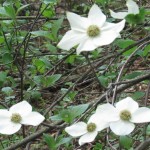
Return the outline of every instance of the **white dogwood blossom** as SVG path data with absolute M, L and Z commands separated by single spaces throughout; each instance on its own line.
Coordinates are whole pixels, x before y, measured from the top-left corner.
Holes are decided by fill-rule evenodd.
M 100 8 L 95 4 L 90 9 L 87 19 L 86 17 L 82 17 L 74 13 L 68 12 L 67 13 L 67 18 L 69 21 L 71 28 L 64 36 L 58 44 L 58 47 L 65 50 L 69 50 L 73 47 L 78 45 L 77 50 L 77 54 L 78 54 L 83 51 L 91 51 L 99 47 L 100 46 L 107 45 L 113 42 L 116 38 L 120 37 L 120 33 L 123 29 L 125 25 L 125 20 L 122 21 L 118 23 L 112 23 L 106 22 L 106 17 L 102 12 Z
M 84 122 L 79 122 L 74 124 L 70 126 L 65 128 L 65 131 L 70 135 L 74 137 L 77 137 L 82 136 L 79 139 L 79 145 L 84 145 L 82 144 L 88 143 L 94 141 L 95 137 L 97 136 L 98 132 L 104 129 L 105 128 L 109 127 L 109 124 L 108 123 L 103 121 L 103 119 L 102 115 L 100 116 L 96 116 L 98 115 L 93 114 L 90 118 L 87 124 Z
M 137 4 L 135 4 L 137 3 L 132 0 L 127 0 L 126 4 L 128 8 L 128 11 L 126 12 L 119 12 L 115 13 L 114 11 L 110 10 L 110 13 L 113 18 L 119 19 L 123 19 L 129 14 L 135 14 L 133 15 L 139 14 L 139 8 Z
M 103 109 L 101 109 L 102 106 L 99 106 L 96 111 L 96 114 L 103 115 L 104 117 L 104 120 L 108 122 L 109 122 L 110 129 L 117 135 L 121 135 L 121 136 L 130 134 L 134 129 L 135 128 L 135 124 L 133 123 L 143 123 L 150 122 L 150 109 L 145 107 L 139 107 L 138 103 L 131 98 L 129 97 L 126 98 L 116 103 L 115 108 L 113 105 L 109 104 L 104 104 L 103 107 Z M 106 115 L 104 116 L 103 114 L 104 114 Z
M 0 132 L 1 134 L 5 134 L 10 135 L 15 133 L 21 128 L 22 124 L 25 125 L 31 125 L 36 126 L 43 122 L 45 118 L 40 113 L 32 111 L 32 106 L 26 101 L 22 101 L 12 106 L 9 110 L 5 109 L 0 109 Z

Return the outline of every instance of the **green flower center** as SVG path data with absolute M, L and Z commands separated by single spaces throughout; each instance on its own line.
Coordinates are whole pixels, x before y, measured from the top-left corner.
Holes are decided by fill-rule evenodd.
M 19 113 L 13 113 L 11 117 L 11 121 L 15 123 L 20 123 L 22 119 L 22 118 Z
M 129 121 L 131 118 L 131 114 L 128 110 L 124 110 L 120 112 L 120 118 L 125 121 Z
M 90 25 L 87 30 L 87 33 L 89 37 L 95 37 L 99 35 L 100 34 L 100 30 L 98 26 L 96 25 Z
M 96 127 L 96 124 L 94 123 L 89 123 L 87 126 L 87 131 L 90 132 L 91 132 L 95 131 Z

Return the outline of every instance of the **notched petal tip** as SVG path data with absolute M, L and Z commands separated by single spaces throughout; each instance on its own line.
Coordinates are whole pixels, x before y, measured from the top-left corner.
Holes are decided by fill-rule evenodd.
M 128 13 L 131 14 L 139 14 L 139 7 L 135 1 L 131 0 L 127 0 L 126 4 L 128 8 Z
M 115 12 L 110 9 L 109 9 L 111 17 L 115 18 L 116 19 L 123 19 L 129 14 L 126 12 Z

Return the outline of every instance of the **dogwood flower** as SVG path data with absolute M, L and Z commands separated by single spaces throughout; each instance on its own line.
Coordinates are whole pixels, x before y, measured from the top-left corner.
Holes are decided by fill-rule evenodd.
M 102 110 L 100 107 L 97 108 L 96 113 L 101 114 L 105 114 L 105 121 L 109 122 L 110 129 L 117 135 L 127 135 L 131 133 L 134 129 L 135 128 L 135 124 L 133 123 L 143 123 L 150 122 L 150 109 L 145 107 L 141 107 L 140 109 L 138 103 L 131 98 L 129 97 L 126 98 L 116 103 L 115 107 L 112 105 L 110 104 L 104 105 Z
M 84 145 L 82 144 L 88 143 L 94 141 L 95 137 L 97 136 L 98 132 L 104 129 L 105 128 L 109 127 L 109 124 L 108 123 L 103 121 L 103 117 L 102 116 L 98 116 L 94 114 L 93 114 L 88 121 L 87 125 L 85 122 L 79 122 L 74 124 L 70 126 L 65 128 L 65 131 L 70 135 L 74 137 L 78 137 L 81 136 L 79 140 L 79 145 Z
M 115 13 L 114 11 L 110 10 L 110 13 L 113 18 L 119 19 L 123 19 L 129 14 L 135 14 L 133 15 L 139 14 L 139 8 L 137 4 L 135 4 L 137 3 L 132 0 L 127 0 L 126 4 L 128 8 L 128 12 L 121 12 Z
M 125 20 L 122 21 L 118 23 L 112 23 L 106 22 L 106 17 L 102 12 L 100 8 L 95 4 L 91 7 L 87 18 L 83 17 L 80 16 L 74 13 L 68 12 L 67 13 L 67 19 L 68 19 L 72 29 L 67 32 L 66 33 L 62 39 L 58 44 L 58 47 L 64 50 L 69 50 L 73 47 L 78 45 L 77 50 L 77 54 L 78 54 L 83 51 L 91 51 L 95 49 L 100 46 L 107 45 L 113 42 L 116 38 L 120 37 L 120 33 L 123 29 L 125 25 Z
M 10 135 L 15 133 L 21 128 L 22 124 L 25 125 L 31 125 L 36 126 L 40 124 L 45 118 L 40 113 L 32 111 L 32 106 L 26 101 L 22 101 L 12 106 L 9 110 L 5 109 L 0 109 L 0 132 L 1 134 L 5 134 Z

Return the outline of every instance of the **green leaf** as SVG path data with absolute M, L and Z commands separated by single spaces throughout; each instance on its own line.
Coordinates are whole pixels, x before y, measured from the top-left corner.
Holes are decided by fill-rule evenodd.
M 44 12 L 42 14 L 44 17 L 49 18 L 54 17 L 55 13 L 54 9 L 55 11 L 53 4 L 51 6 L 50 4 L 46 10 L 45 11 L 45 6 L 43 4 L 41 11 L 44 9 Z
M 30 33 L 34 35 L 37 37 L 39 36 L 51 39 L 52 41 L 53 39 L 53 38 L 49 31 L 46 31 L 41 30 L 37 31 L 34 31 Z
M 31 92 L 31 98 L 38 100 L 41 96 L 41 93 L 39 91 L 33 90 Z
M 45 4 L 56 3 L 58 1 L 54 0 L 43 0 L 43 1 Z
M 135 43 L 136 42 L 130 39 L 124 39 L 126 40 L 122 39 L 118 39 L 116 42 L 117 47 L 118 46 L 122 49 L 124 49 L 129 46 Z M 132 48 L 123 53 L 124 56 L 128 56 L 137 48 L 135 47 Z
M 46 68 L 46 66 L 44 62 L 42 60 L 38 59 L 34 59 L 33 62 L 33 63 L 36 67 L 38 72 L 39 71 L 40 73 L 44 73 Z
M 63 138 L 58 141 L 57 142 L 57 147 L 67 143 L 69 143 L 72 138 L 70 137 L 66 138 Z
M 7 74 L 7 73 L 2 71 L 1 73 L 0 71 L 0 82 L 4 82 L 6 80 Z
M 3 87 L 2 89 L 2 93 L 3 91 L 6 95 L 10 96 L 13 92 L 12 88 L 10 87 Z
M 41 85 L 43 78 L 44 77 L 40 75 L 38 76 L 34 76 L 33 81 L 34 79 L 34 81 L 37 85 Z
M 74 118 L 80 115 L 86 111 L 89 106 L 89 104 L 81 104 L 77 106 L 70 106 L 69 109 L 72 114 L 74 117 Z
M 143 8 L 141 8 L 139 14 L 133 15 L 135 14 L 130 14 L 125 17 L 126 21 L 131 24 L 134 25 L 139 24 L 144 22 L 145 18 L 145 9 Z
M 50 119 L 53 121 L 62 121 L 62 118 L 59 113 L 58 115 L 50 116 Z
M 136 78 L 144 73 L 137 71 L 136 71 L 134 72 L 133 72 L 124 76 L 123 79 L 132 79 Z
M 108 2 L 110 0 L 96 0 L 96 3 L 98 3 L 104 7 Z
M 108 85 L 108 78 L 104 76 L 99 76 L 98 78 L 100 82 L 103 87 L 107 87 Z
M 77 56 L 78 55 L 71 55 L 66 59 L 66 63 L 68 63 L 73 64 Z
M 93 150 L 103 150 L 103 145 L 100 143 L 96 143 L 94 147 L 93 146 Z
M 71 106 L 66 109 L 65 109 L 61 111 L 60 112 L 59 114 L 54 116 L 50 117 L 51 119 L 56 121 L 59 120 L 59 121 L 62 120 L 68 123 L 70 123 L 78 116 L 79 116 L 86 111 L 89 106 L 89 104 L 80 104 L 82 105 L 75 106 Z
M 14 5 L 8 5 L 4 7 L 6 12 L 8 16 L 12 18 L 14 21 L 16 17 L 16 15 L 15 10 L 13 6 Z
M 43 134 L 44 139 L 50 150 L 56 150 L 57 146 L 56 145 L 55 139 L 50 135 L 46 134 Z
M 64 109 L 66 110 L 62 110 L 60 113 L 60 116 L 62 120 L 68 123 L 71 123 L 72 122 L 74 118 L 72 112 L 68 109 Z
M 17 10 L 16 15 L 18 15 L 18 13 L 27 7 L 31 5 L 29 4 L 27 4 L 22 6 Z
M 126 40 L 122 39 L 118 39 L 116 42 L 116 45 L 123 49 L 129 46 L 130 45 L 135 43 L 136 42 L 130 39 L 124 39 Z
M 3 36 L 0 36 L 0 44 L 4 43 L 5 40 Z
M 12 62 L 13 60 L 13 59 L 10 53 L 6 53 L 2 56 L 2 60 L 3 64 L 8 64 Z
M 143 97 L 144 97 L 145 93 L 140 91 L 138 91 L 134 92 L 131 96 L 134 100 L 138 100 Z
M 149 137 L 150 133 L 150 125 L 148 125 L 146 131 L 146 135 L 148 135 Z
M 131 138 L 126 136 L 120 136 L 120 140 L 119 138 L 120 142 L 120 145 L 124 148 L 128 149 L 132 147 L 133 142 Z
M 149 44 L 144 48 L 143 52 L 143 56 L 147 56 L 150 51 L 150 44 Z
M 58 31 L 60 28 L 62 24 L 63 20 L 63 18 L 60 18 L 60 19 L 53 21 L 52 28 L 52 34 L 55 40 L 57 40 L 57 35 Z
M 1 15 L 5 15 L 8 16 L 8 15 L 4 7 L 0 7 L 0 13 Z
M 45 79 L 43 81 L 44 86 L 46 87 L 54 85 L 56 81 L 58 81 L 61 77 L 63 75 L 59 74 L 54 74 L 56 75 L 53 75 L 45 77 Z

